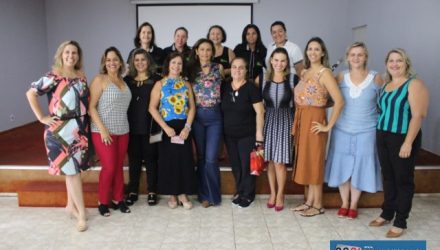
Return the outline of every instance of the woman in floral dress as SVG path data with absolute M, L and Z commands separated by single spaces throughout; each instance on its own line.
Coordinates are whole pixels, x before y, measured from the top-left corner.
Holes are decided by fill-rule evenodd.
M 86 79 L 82 69 L 82 51 L 78 43 L 74 41 L 65 41 L 58 48 L 54 58 L 54 63 L 51 71 L 37 81 L 32 83 L 30 88 L 26 94 L 31 107 L 38 120 L 45 125 L 44 139 L 49 162 L 49 174 L 54 175 L 66 175 L 67 201 L 66 211 L 78 220 L 76 227 L 79 232 L 87 230 L 86 219 L 86 214 L 83 196 L 80 172 L 87 169 L 89 161 L 88 146 L 89 120 L 87 115 L 87 111 L 89 100 L 89 91 Z M 49 106 L 49 114 L 45 116 L 38 102 L 38 97 L 47 93 Z

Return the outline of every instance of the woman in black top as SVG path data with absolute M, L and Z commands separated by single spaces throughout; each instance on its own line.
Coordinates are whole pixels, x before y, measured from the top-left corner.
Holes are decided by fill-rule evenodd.
M 136 47 L 137 48 L 142 48 L 148 52 L 151 56 L 153 60 L 153 64 L 156 70 L 159 74 L 162 70 L 162 66 L 165 56 L 162 48 L 156 46 L 155 41 L 155 32 L 153 26 L 147 22 L 143 22 L 139 27 L 136 33 L 136 37 L 134 38 L 134 42 L 135 48 L 129 54 L 127 62 L 128 64 Z
M 234 58 L 231 64 L 231 70 L 232 82 L 223 85 L 221 106 L 224 117 L 224 131 L 226 144 L 236 185 L 236 195 L 232 202 L 241 207 L 247 207 L 251 204 L 255 197 L 255 176 L 250 175 L 250 154 L 254 146 L 257 142 L 262 143 L 263 139 L 264 108 L 262 102 L 262 98 L 260 93 L 256 86 L 251 82 L 247 81 L 246 74 L 247 65 L 245 59 L 241 58 Z
M 263 72 L 263 67 L 266 67 L 265 62 L 266 55 L 267 53 L 267 49 L 262 42 L 259 28 L 253 24 L 248 24 L 244 29 L 242 35 L 242 43 L 237 45 L 234 50 L 235 55 L 246 59 L 248 64 L 248 80 L 254 80 Z
M 148 111 L 148 107 L 150 98 L 150 94 L 155 82 L 161 77 L 154 73 L 155 71 L 151 56 L 142 48 L 138 48 L 133 51 L 132 56 L 129 62 L 129 73 L 124 79 L 131 91 L 132 97 L 128 110 L 128 119 L 130 128 L 128 152 L 129 158 L 129 175 L 128 194 L 126 201 L 126 205 L 132 205 L 138 200 L 139 182 L 143 161 L 146 166 L 147 174 L 148 204 L 154 206 L 157 202 L 156 190 L 157 188 L 157 165 L 158 155 L 157 144 L 149 144 L 150 128 L 152 124 L 152 118 Z
M 215 49 L 215 53 L 214 57 L 213 62 L 218 63 L 222 65 L 224 70 L 224 74 L 226 77 L 230 76 L 231 72 L 230 71 L 232 61 L 235 57 L 235 55 L 232 49 L 222 45 L 222 43 L 226 42 L 226 38 L 227 38 L 225 30 L 219 25 L 214 25 L 210 27 L 206 38 L 210 40 L 214 43 Z

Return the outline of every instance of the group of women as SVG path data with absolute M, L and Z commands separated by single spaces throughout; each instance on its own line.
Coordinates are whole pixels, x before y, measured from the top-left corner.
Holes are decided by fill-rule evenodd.
M 381 215 L 371 222 L 369 226 L 382 226 L 394 219 L 393 227 L 387 232 L 387 237 L 399 237 L 405 229 L 414 190 L 414 173 L 415 159 L 421 143 L 421 123 L 427 112 L 428 92 L 422 81 L 416 78 L 407 54 L 403 49 L 393 49 L 387 54 L 385 79 L 367 68 L 368 50 L 362 42 L 353 43 L 345 52 L 349 69 L 334 77 L 329 66 L 328 50 L 320 37 L 310 38 L 303 54 L 297 45 L 287 40 L 285 24 L 279 21 L 272 24 L 271 32 L 274 43 L 267 49 L 262 43 L 258 27 L 251 24 L 244 28 L 241 43 L 233 51 L 222 45 L 227 35 L 221 26 L 215 25 L 210 28 L 207 37 L 199 39 L 190 50 L 186 43 L 188 31 L 181 26 L 174 33 L 174 44 L 166 49 L 167 55 L 154 43 L 154 30 L 150 23 L 141 24 L 134 40 L 136 48 L 130 52 L 128 72 L 125 77 L 125 64 L 119 50 L 114 47 L 106 49 L 101 59 L 100 72 L 92 81 L 89 90 L 82 68 L 82 52 L 78 43 L 70 41 L 63 42 L 55 53 L 53 70 L 32 85 L 27 94 L 31 107 L 39 121 L 45 124 L 45 141 L 50 165 L 49 170 L 53 175 L 65 174 L 68 199 L 66 210 L 77 218 L 77 231 L 87 230 L 80 175 L 89 165 L 89 145 L 91 140 L 102 165 L 99 179 L 98 208 L 101 216 L 110 216 L 109 206 L 128 214 L 138 198 L 140 176 L 142 165 L 147 167 L 148 205 L 156 205 L 158 200 L 157 194 L 169 195 L 168 206 L 173 209 L 181 205 L 186 209 L 191 209 L 193 205 L 188 196 L 197 193 L 199 201 L 204 208 L 221 204 L 220 174 L 218 160 L 222 138 L 226 145 L 236 185 L 232 203 L 246 208 L 254 201 L 256 177 L 250 174 L 250 153 L 257 144 L 263 145 L 270 191 L 267 207 L 279 212 L 285 208 L 286 165 L 293 164 L 293 181 L 307 187 L 305 202 L 291 209 L 307 217 L 323 214 L 322 193 L 324 181 L 331 187 L 339 187 L 342 204 L 336 215 L 353 219 L 357 217 L 357 204 L 362 191 L 373 192 L 381 190 L 383 179 L 384 201 Z M 129 184 L 124 198 L 123 163 L 127 150 L 129 158 Z M 49 100 L 49 115 L 45 116 L 36 97 L 47 93 Z M 158 126 L 163 132 L 160 142 L 150 142 L 150 132 Z M 194 137 L 197 153 L 197 163 L 193 160 L 192 143 Z M 330 129 L 331 139 L 326 162 L 326 147 Z M 328 120 L 326 110 L 331 104 L 332 110 Z

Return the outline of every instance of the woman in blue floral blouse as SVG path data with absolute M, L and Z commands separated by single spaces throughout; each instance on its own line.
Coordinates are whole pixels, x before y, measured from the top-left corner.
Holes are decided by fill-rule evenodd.
M 171 195 L 167 205 L 171 208 L 176 208 L 179 202 L 183 205 L 185 209 L 191 209 L 192 205 L 187 196 L 196 192 L 197 184 L 193 160 L 191 137 L 191 125 L 193 121 L 195 113 L 195 107 L 193 95 L 190 84 L 182 78 L 182 74 L 184 61 L 182 55 L 177 52 L 173 52 L 167 58 L 164 63 L 163 72 L 164 78 L 157 82 L 152 90 L 150 98 L 149 111 L 156 122 L 160 125 L 164 132 L 162 140 L 159 144 L 158 177 L 158 191 L 162 194 Z

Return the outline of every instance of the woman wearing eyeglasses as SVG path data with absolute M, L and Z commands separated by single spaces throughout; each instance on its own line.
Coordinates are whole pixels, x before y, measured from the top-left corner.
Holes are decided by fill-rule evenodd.
M 253 201 L 255 197 L 255 176 L 250 175 L 250 154 L 254 146 L 257 142 L 262 144 L 263 138 L 264 110 L 261 95 L 256 86 L 247 80 L 247 64 L 244 58 L 237 57 L 231 61 L 231 73 L 232 81 L 224 85 L 222 91 L 222 100 L 221 105 L 224 117 L 223 123 L 224 127 L 225 141 L 232 168 L 232 170 L 236 184 L 236 195 L 233 200 L 233 204 L 243 207 L 248 207 Z

